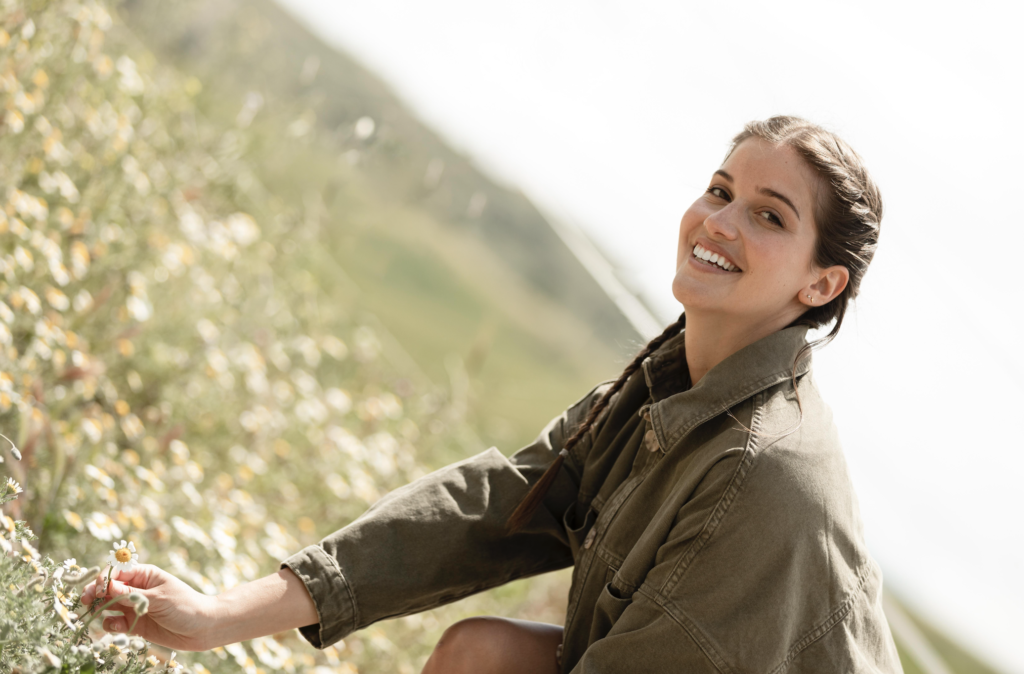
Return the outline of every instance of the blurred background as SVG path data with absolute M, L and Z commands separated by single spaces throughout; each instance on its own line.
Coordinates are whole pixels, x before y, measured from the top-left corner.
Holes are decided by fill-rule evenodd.
M 671 294 L 677 225 L 746 120 L 797 113 L 836 131 L 858 149 L 881 187 L 886 206 L 881 246 L 840 339 L 816 355 L 815 377 L 834 410 L 864 516 L 868 544 L 886 574 L 888 612 L 907 672 L 1024 672 L 1019 480 L 1024 464 L 1018 422 L 1024 398 L 1018 263 L 1024 232 L 1016 204 L 1024 140 L 1010 130 L 1022 111 L 1020 9 L 1003 2 L 921 9 L 909 4 L 734 3 L 725 8 L 639 2 L 481 4 L 453 0 L 363 3 L 304 0 L 127 0 L 115 5 L 10 2 L 6 5 L 3 166 L 7 194 L 0 336 L 8 355 L 0 373 L 0 427 L 26 454 L 1 466 L 27 490 L 4 511 L 33 525 L 42 554 L 94 557 L 123 535 L 142 543 L 144 560 L 166 566 L 209 593 L 276 569 L 276 561 L 349 521 L 387 490 L 494 444 L 509 455 L 596 382 L 615 376 L 640 346 L 681 311 Z M 433 612 L 375 626 L 321 655 L 287 634 L 189 660 L 194 670 L 417 671 L 447 623 L 482 612 L 560 622 L 569 580 L 565 572 L 515 584 Z

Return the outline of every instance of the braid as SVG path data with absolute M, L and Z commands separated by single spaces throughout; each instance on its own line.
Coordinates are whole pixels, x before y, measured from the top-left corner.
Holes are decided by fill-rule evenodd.
M 680 332 L 685 325 L 685 314 L 681 314 L 677 321 L 668 326 L 661 334 L 653 339 L 638 353 L 613 384 L 590 409 L 586 417 L 573 434 L 566 439 L 559 454 L 529 491 L 508 519 L 506 526 L 508 533 L 515 533 L 524 527 L 540 505 L 555 479 L 568 453 L 588 432 L 609 404 L 612 397 L 622 389 L 628 379 L 638 370 L 645 359 L 652 353 L 658 350 L 666 341 Z

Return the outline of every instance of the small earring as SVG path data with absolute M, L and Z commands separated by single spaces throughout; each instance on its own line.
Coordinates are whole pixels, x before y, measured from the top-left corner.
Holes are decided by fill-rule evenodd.
M 807 298 L 813 302 L 814 301 L 811 295 L 806 295 Z

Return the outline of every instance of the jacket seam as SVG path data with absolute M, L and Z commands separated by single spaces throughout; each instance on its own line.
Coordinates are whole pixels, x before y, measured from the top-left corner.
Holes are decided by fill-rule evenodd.
M 579 577 L 583 579 L 587 578 L 593 565 L 593 560 L 599 557 L 599 552 L 602 548 L 601 536 L 611 525 L 623 505 L 644 480 L 655 464 L 651 465 L 622 484 L 613 494 L 606 504 L 608 508 L 602 507 L 598 514 L 592 529 L 595 538 L 592 549 L 584 552 L 580 560 L 584 565 L 576 564 L 581 573 Z M 584 582 L 574 583 L 575 591 L 571 591 L 567 608 L 567 614 L 565 624 L 567 630 L 576 616 L 583 591 Z
M 360 615 L 359 606 L 355 590 L 342 569 L 337 559 L 326 551 L 322 546 L 318 544 L 318 548 L 330 562 L 340 577 L 348 593 L 352 609 L 351 628 L 348 633 L 353 632 L 360 628 Z
M 858 574 L 859 581 L 844 602 L 839 606 L 817 626 L 812 628 L 799 640 L 792 646 L 784 659 L 772 670 L 770 674 L 780 674 L 785 671 L 800 653 L 830 632 L 834 627 L 842 622 L 850 613 L 854 604 L 863 588 L 869 576 L 870 563 L 861 564 Z
M 645 583 L 636 591 L 651 600 L 668 617 L 680 627 L 701 650 L 721 674 L 729 674 L 733 671 L 695 623 L 673 604 L 668 607 L 668 599 Z
M 734 406 L 755 395 L 784 381 L 787 377 L 782 376 L 787 373 L 778 372 L 765 377 L 745 387 L 728 398 L 726 403 L 720 408 L 716 408 L 698 417 L 689 424 L 683 425 L 674 433 L 670 435 L 666 433 L 659 415 L 653 415 L 652 419 L 657 416 L 658 421 L 657 427 L 661 427 L 661 435 L 667 439 L 663 446 L 669 447 L 669 451 L 691 431 L 709 420 L 726 412 Z M 798 377 L 805 373 L 797 372 Z
M 757 450 L 757 436 L 756 431 L 761 422 L 763 406 L 756 398 L 753 403 L 754 408 L 751 423 L 751 432 L 747 433 L 747 441 L 743 456 L 734 472 L 729 484 L 719 499 L 695 540 L 683 554 L 660 591 L 667 595 L 679 584 L 695 558 L 711 538 L 741 490 L 745 478 L 753 462 L 753 457 Z

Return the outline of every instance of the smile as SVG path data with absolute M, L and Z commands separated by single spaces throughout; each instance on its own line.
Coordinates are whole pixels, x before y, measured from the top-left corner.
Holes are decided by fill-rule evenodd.
M 694 248 L 692 254 L 697 259 L 708 263 L 713 264 L 726 271 L 733 272 L 740 272 L 740 269 L 725 258 L 717 253 L 713 253 L 704 248 L 698 243 Z

